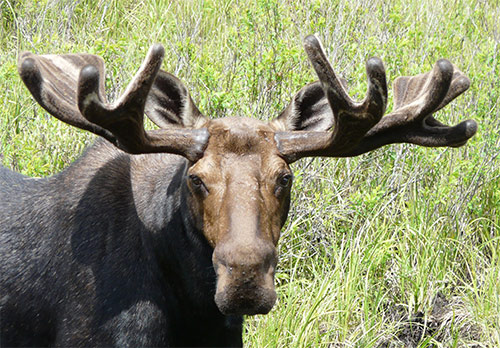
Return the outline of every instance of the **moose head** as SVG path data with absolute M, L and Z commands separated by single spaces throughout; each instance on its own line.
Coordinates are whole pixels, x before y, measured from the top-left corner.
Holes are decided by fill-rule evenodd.
M 154 45 L 149 51 L 143 64 L 121 97 L 113 103 L 106 102 L 104 86 L 105 75 L 104 64 L 100 58 L 90 54 L 46 55 L 22 54 L 19 67 L 21 77 L 39 104 L 61 121 L 99 135 L 129 154 L 167 153 L 185 157 L 187 165 L 182 183 L 192 224 L 213 250 L 212 261 L 216 276 L 215 302 L 223 314 L 248 314 L 267 313 L 275 303 L 274 277 L 277 260 L 277 244 L 288 213 L 293 176 L 289 165 L 302 157 L 345 157 L 356 156 L 392 143 L 410 143 L 430 147 L 448 146 L 455 147 L 463 145 L 475 134 L 478 125 L 470 119 L 452 127 L 439 122 L 432 115 L 470 87 L 469 79 L 447 60 L 440 59 L 429 72 L 409 77 L 399 77 L 394 82 L 394 104 L 392 112 L 384 116 L 388 99 L 385 69 L 380 59 L 372 58 L 367 61 L 368 93 L 362 102 L 351 100 L 346 91 L 346 82 L 335 74 L 317 37 L 309 36 L 304 39 L 305 50 L 320 80 L 304 86 L 279 116 L 268 122 L 250 118 L 231 117 L 216 119 L 206 118 L 196 107 L 183 83 L 176 77 L 160 69 L 164 53 L 162 45 Z M 143 124 L 144 113 L 160 128 L 146 131 Z

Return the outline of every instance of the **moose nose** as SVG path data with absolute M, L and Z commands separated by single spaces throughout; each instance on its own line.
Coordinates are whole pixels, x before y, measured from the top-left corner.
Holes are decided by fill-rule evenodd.
M 229 244 L 216 247 L 213 256 L 213 262 L 217 275 L 217 287 L 215 297 L 215 301 L 222 313 L 227 314 L 249 315 L 258 314 L 264 314 L 270 311 L 276 300 L 276 294 L 274 288 L 274 278 L 275 268 L 277 261 L 277 254 L 274 246 L 263 243 L 256 243 L 252 246 L 233 245 Z
M 271 243 L 267 243 L 263 241 L 258 241 L 250 245 L 241 245 L 230 243 L 220 245 L 215 248 L 213 256 L 213 263 L 217 271 L 222 271 L 222 268 L 230 277 L 246 277 L 247 280 L 255 278 L 263 274 L 268 272 L 271 267 L 273 270 L 277 262 L 277 253 L 275 248 Z

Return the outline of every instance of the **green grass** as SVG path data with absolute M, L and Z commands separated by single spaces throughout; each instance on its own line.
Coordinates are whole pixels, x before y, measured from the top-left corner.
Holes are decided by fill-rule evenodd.
M 48 176 L 70 164 L 92 140 L 93 136 L 56 121 L 36 105 L 17 75 L 16 60 L 22 50 L 44 53 L 90 52 L 104 57 L 107 65 L 107 83 L 110 99 L 116 97 L 132 77 L 151 43 L 162 42 L 167 50 L 163 68 L 183 79 L 202 112 L 211 117 L 242 115 L 268 120 L 278 115 L 294 93 L 306 83 L 316 79 L 300 43 L 309 33 L 318 33 L 337 72 L 348 80 L 352 97 L 362 99 L 366 89 L 364 61 L 375 54 L 384 60 L 389 79 L 429 71 L 437 59 L 447 57 L 473 80 L 470 90 L 436 115 L 441 121 L 454 124 L 469 117 L 479 122 L 478 134 L 462 149 L 429 149 L 408 145 L 393 145 L 353 159 L 305 159 L 294 165 L 295 177 L 292 209 L 280 243 L 280 261 L 277 275 L 278 303 L 269 315 L 247 318 L 245 344 L 256 347 L 500 347 L 500 28 L 500 4 L 496 0 L 348 1 L 272 1 L 268 0 L 142 1 L 94 0 L 84 1 L 32 1 L 0 0 L 0 154 L 3 165 L 32 176 Z

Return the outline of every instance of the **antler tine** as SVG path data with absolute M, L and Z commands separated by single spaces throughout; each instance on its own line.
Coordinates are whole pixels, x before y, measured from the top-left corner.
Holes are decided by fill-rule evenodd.
M 428 79 L 416 79 L 409 78 L 403 83 L 402 78 L 396 79 L 394 83 L 394 89 L 395 109 L 400 113 L 410 114 L 413 119 L 417 119 L 424 115 L 428 115 L 436 110 L 445 98 L 450 86 L 453 73 L 453 67 L 451 63 L 445 59 L 441 59 L 435 65 Z M 417 91 L 418 95 L 408 95 L 409 87 L 414 87 Z M 410 97 L 415 100 L 409 100 Z
M 387 101 L 387 87 L 385 70 L 381 60 L 374 57 L 369 59 L 366 64 L 366 68 L 368 79 L 368 91 L 366 97 L 362 102 L 358 103 L 352 100 L 345 91 L 340 80 L 336 75 L 327 58 L 320 41 L 315 35 L 310 35 L 305 38 L 304 43 L 305 50 L 320 80 L 330 105 L 333 114 L 334 124 L 329 147 L 335 148 L 339 151 L 344 151 L 357 145 L 367 131 L 373 127 L 380 119 L 385 112 Z
M 81 70 L 78 82 L 78 90 L 77 95 L 79 111 L 89 121 L 111 132 L 117 139 L 115 145 L 125 151 L 131 153 L 164 152 L 180 154 L 193 161 L 199 159 L 202 155 L 208 139 L 208 133 L 206 129 L 195 129 L 173 128 L 145 132 L 143 124 L 144 111 L 147 98 L 154 81 L 160 69 L 164 54 L 163 45 L 157 44 L 151 47 L 143 63 L 121 97 L 113 104 L 104 103 L 98 91 L 101 77 L 98 70 L 93 65 L 88 65 Z
M 77 89 L 77 101 L 80 112 L 90 122 L 110 131 L 117 137 L 117 146 L 128 152 L 139 153 L 144 151 L 143 147 L 148 145 L 143 124 L 144 107 L 148 93 L 161 66 L 164 53 L 162 45 L 154 45 L 150 49 L 145 60 L 121 97 L 114 104 L 108 104 L 102 100 L 102 96 L 99 92 L 99 88 L 101 76 L 98 69 L 92 65 L 85 66 L 80 72 Z
M 110 105 L 103 102 L 98 91 L 100 80 L 99 72 L 94 66 L 90 65 L 84 67 L 80 73 L 78 84 L 78 106 L 83 116 L 90 121 L 96 124 L 99 124 L 105 128 L 130 115 L 130 111 L 134 111 L 134 116 L 142 124 L 144 105 L 150 89 L 162 63 L 164 52 L 164 48 L 159 43 L 151 47 L 143 63 L 123 94 L 116 102 Z
M 112 142 L 116 141 L 115 137 L 109 131 L 98 126 L 90 122 L 83 117 L 75 106 L 76 101 L 75 89 L 76 91 L 76 77 L 74 73 L 81 64 L 90 64 L 100 67 L 99 71 L 103 74 L 104 68 L 104 64 L 101 58 L 90 54 L 70 54 L 61 56 L 53 55 L 48 55 L 38 56 L 28 52 L 24 52 L 20 55 L 18 70 L 23 81 L 37 102 L 46 110 L 51 114 L 62 121 L 69 124 L 89 131 L 99 135 L 107 139 Z M 103 90 L 103 85 L 97 87 L 97 91 L 100 95 Z

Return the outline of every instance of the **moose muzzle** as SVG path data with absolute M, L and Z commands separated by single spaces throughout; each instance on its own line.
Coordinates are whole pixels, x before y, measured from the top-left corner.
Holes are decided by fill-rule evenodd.
M 252 243 L 238 244 L 228 242 L 217 246 L 213 254 L 213 263 L 217 276 L 217 281 L 215 301 L 220 311 L 227 315 L 243 315 L 266 314 L 271 310 L 276 300 L 276 294 L 274 286 L 274 277 L 277 260 L 277 251 L 273 244 L 257 238 Z

